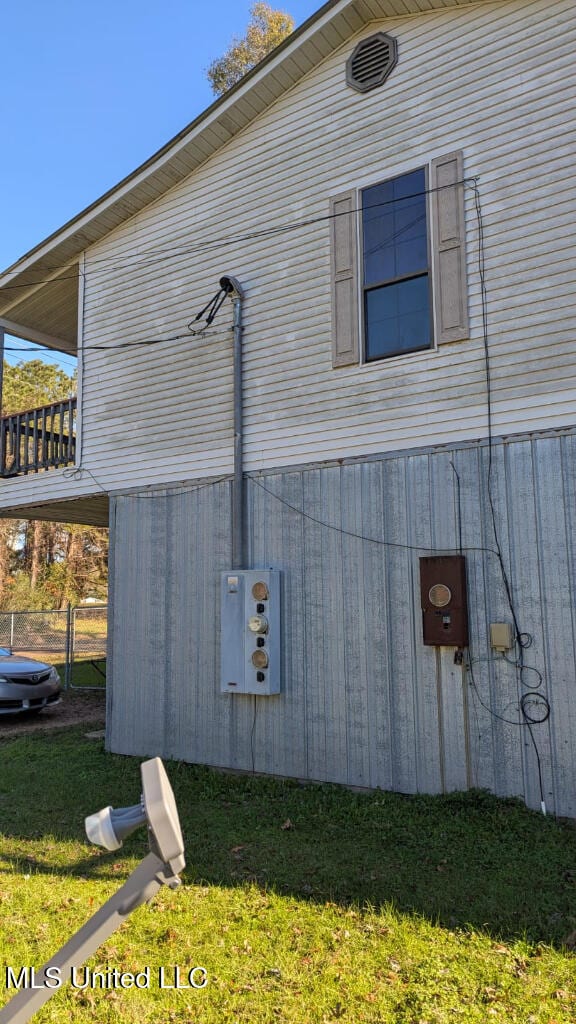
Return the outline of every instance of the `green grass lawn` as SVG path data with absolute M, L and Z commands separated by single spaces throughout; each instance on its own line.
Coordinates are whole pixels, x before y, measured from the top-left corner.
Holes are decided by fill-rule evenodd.
M 104 1021 L 194 1024 L 309 1024 L 385 1024 L 439 1024 L 494 1021 L 509 1024 L 572 1024 L 576 1019 L 576 955 L 571 951 L 576 927 L 576 829 L 528 811 L 520 804 L 476 792 L 441 798 L 351 793 L 341 789 L 225 774 L 177 763 L 167 763 L 186 839 L 187 866 L 180 891 L 163 890 L 151 904 L 136 911 L 89 963 L 94 970 L 151 971 L 148 989 L 60 989 L 34 1021 Z M 84 739 L 86 727 L 0 741 L 0 949 L 3 965 L 39 967 L 117 889 L 148 849 L 142 830 L 114 855 L 89 846 L 83 834 L 83 816 L 109 804 L 130 804 L 140 800 L 139 760 L 106 754 L 100 741 Z M 176 964 L 183 979 L 191 967 L 203 965 L 209 979 L 204 989 L 160 989 L 158 967 L 170 981 Z M 3 968 L 0 974 L 0 1004 L 8 999 Z

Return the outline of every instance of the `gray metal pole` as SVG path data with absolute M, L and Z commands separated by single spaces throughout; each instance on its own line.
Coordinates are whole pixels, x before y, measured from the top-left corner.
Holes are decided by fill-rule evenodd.
M 69 602 L 67 606 L 66 635 L 65 666 L 65 676 L 64 689 L 67 690 L 71 687 L 72 663 L 74 648 L 74 639 L 72 635 L 73 624 L 75 627 L 75 618 L 73 621 L 71 603 Z
M 243 407 L 242 382 L 242 296 L 236 293 L 233 300 L 234 316 L 233 322 L 234 328 L 234 466 L 232 512 L 232 568 L 244 568 L 245 557 L 244 546 L 244 488 L 243 465 Z
M 75 972 L 124 921 L 140 905 L 151 900 L 163 884 L 173 889 L 181 884 L 179 874 L 185 867 L 184 846 L 174 795 L 160 757 L 141 763 L 142 796 L 140 804 L 126 808 L 107 807 L 84 820 L 88 839 L 109 850 L 119 849 L 124 838 L 147 820 L 151 850 L 122 886 L 36 974 L 33 968 L 5 969 L 14 986 L 25 985 L 0 1011 L 0 1024 L 24 1024 L 65 982 L 70 981 L 78 987 L 84 987 L 84 979 L 78 984 Z M 122 972 L 116 968 L 103 973 L 110 976 L 113 983 Z
M 79 968 L 137 907 L 153 898 L 163 883 L 167 865 L 153 853 L 149 853 L 123 885 L 49 961 L 34 976 L 33 984 L 42 986 L 38 988 L 23 988 L 0 1011 L 0 1024 L 25 1024 L 36 1011 L 67 981 L 71 980 L 73 968 Z M 50 974 L 45 973 L 50 968 Z
M 242 363 L 243 359 L 242 338 L 243 329 L 242 318 L 244 291 L 238 280 L 230 275 L 223 275 L 219 281 L 220 287 L 233 300 L 233 395 L 234 417 L 234 457 L 231 528 L 232 552 L 232 568 L 245 568 L 245 505 L 243 463 L 243 422 Z

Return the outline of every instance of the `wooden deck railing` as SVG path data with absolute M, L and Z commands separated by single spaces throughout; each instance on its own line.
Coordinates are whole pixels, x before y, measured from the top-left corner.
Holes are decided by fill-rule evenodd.
M 5 416 L 0 419 L 0 477 L 11 477 L 73 464 L 75 460 L 77 398 L 73 397 L 64 401 L 58 402 L 28 411 Z

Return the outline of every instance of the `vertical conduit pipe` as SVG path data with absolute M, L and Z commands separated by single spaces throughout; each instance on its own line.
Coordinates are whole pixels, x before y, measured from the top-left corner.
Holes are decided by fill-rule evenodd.
M 220 279 L 220 286 L 233 300 L 233 393 L 234 415 L 234 457 L 232 503 L 232 568 L 245 568 L 245 521 L 244 511 L 245 507 L 243 461 L 243 406 L 242 383 L 242 334 L 243 330 L 242 315 L 244 292 L 236 278 L 225 274 Z

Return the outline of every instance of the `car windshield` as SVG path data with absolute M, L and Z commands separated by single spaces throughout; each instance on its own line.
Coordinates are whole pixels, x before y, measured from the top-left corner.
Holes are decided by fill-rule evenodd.
M 11 656 L 12 654 L 11 650 L 3 648 L 0 648 L 0 656 Z

